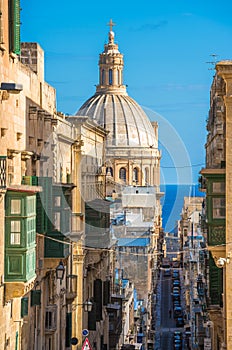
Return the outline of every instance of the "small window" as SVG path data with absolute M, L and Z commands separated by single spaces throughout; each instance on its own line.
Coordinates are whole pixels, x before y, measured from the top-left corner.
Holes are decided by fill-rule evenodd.
M 118 81 L 118 85 L 121 85 L 120 76 L 120 70 L 117 70 Z
M 124 181 L 126 181 L 126 170 L 123 166 L 121 169 L 120 167 L 119 174 L 119 178 Z
M 149 168 L 145 168 L 145 183 L 146 185 L 149 184 Z
M 50 305 L 46 307 L 45 322 L 45 331 L 47 332 L 56 331 L 56 326 L 57 328 L 56 322 L 57 316 L 57 306 L 55 305 Z
M 13 220 L 15 221 L 11 221 L 11 227 L 10 240 L 10 244 L 13 245 L 20 245 L 20 238 L 21 226 L 21 222 L 19 221 Z
M 113 74 L 112 69 L 109 69 L 109 85 L 112 85 Z
M 19 199 L 11 199 L 11 214 L 21 214 L 21 200 Z
M 105 73 L 104 68 L 101 73 L 101 84 L 104 85 L 105 81 Z
M 106 171 L 106 175 L 109 176 L 113 176 L 113 171 L 112 167 L 107 167 Z
M 134 168 L 133 171 L 133 181 L 137 183 L 138 181 L 138 168 Z

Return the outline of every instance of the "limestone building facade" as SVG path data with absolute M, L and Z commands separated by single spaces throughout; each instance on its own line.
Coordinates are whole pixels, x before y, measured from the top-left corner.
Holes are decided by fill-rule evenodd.
M 232 86 L 232 61 L 221 61 L 216 64 L 216 73 L 211 87 L 210 96 L 210 109 L 207 127 L 208 132 L 206 146 L 206 166 L 202 171 L 201 186 L 206 190 L 206 219 L 208 247 L 210 252 L 209 269 L 209 294 L 210 300 L 209 305 L 210 325 L 213 335 L 212 348 L 219 349 L 230 349 L 232 345 L 231 303 L 231 270 L 230 265 L 231 243 L 231 161 L 231 134 L 232 100 L 231 96 Z

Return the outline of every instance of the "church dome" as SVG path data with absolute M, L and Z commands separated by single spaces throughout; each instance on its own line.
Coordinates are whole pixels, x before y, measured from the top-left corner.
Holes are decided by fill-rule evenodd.
M 126 94 L 106 94 L 108 93 L 100 94 L 97 93 L 85 102 L 77 113 L 78 116 L 87 116 L 96 121 L 100 125 L 110 132 L 107 138 L 107 146 L 118 146 L 144 147 L 157 146 L 157 142 L 153 128 L 149 119 L 141 107 L 130 97 Z
M 143 110 L 135 100 L 128 96 L 125 85 L 123 85 L 123 65 L 124 67 L 123 55 L 118 51 L 118 46 L 114 41 L 114 33 L 112 30 L 113 22 L 109 21 L 110 29 L 108 36 L 108 43 L 105 44 L 104 51 L 100 54 L 99 65 L 99 84 L 96 89 L 96 93 L 85 102 L 76 113 L 77 116 L 87 116 L 109 131 L 107 139 L 107 147 L 140 147 L 144 148 L 151 147 L 158 148 L 158 141 L 152 125 L 149 119 Z

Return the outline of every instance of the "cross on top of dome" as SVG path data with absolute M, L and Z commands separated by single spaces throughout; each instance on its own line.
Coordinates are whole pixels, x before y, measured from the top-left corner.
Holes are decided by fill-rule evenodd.
M 112 20 L 111 18 L 110 21 L 107 25 L 110 27 L 109 36 L 109 44 L 114 44 L 114 32 L 112 31 L 113 27 L 114 26 L 116 25 Z
M 112 31 L 114 25 L 115 26 L 116 25 L 112 20 L 111 18 L 110 21 L 107 25 L 110 27 L 110 31 Z

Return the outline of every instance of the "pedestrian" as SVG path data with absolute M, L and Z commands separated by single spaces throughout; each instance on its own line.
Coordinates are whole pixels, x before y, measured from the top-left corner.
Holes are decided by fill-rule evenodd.
M 173 310 L 169 309 L 169 318 L 173 317 L 172 316 L 172 311 Z

